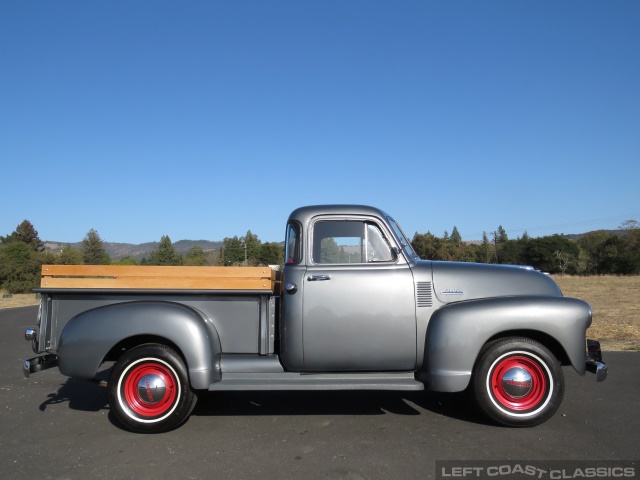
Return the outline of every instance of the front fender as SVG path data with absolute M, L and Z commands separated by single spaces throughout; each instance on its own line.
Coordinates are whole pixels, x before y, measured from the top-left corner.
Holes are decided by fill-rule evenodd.
M 94 377 L 100 365 L 109 351 L 122 340 L 136 336 L 151 335 L 168 339 L 180 349 L 186 361 L 191 384 L 194 389 L 206 389 L 214 382 L 220 380 L 219 357 L 221 350 L 218 334 L 213 324 L 200 312 L 182 305 L 168 302 L 152 301 L 143 301 L 117 304 L 105 306 L 83 312 L 70 320 L 61 333 L 58 352 L 58 365 L 62 374 L 72 377 L 89 379 Z
M 428 325 L 425 344 L 425 356 L 424 371 L 419 374 L 429 390 L 448 392 L 462 391 L 468 386 L 476 359 L 483 345 L 490 339 L 504 332 L 522 330 L 541 332 L 553 338 L 561 345 L 575 370 L 583 376 L 585 369 L 585 340 L 586 330 L 591 323 L 592 315 L 590 306 L 585 302 L 578 299 L 561 297 L 506 297 L 470 301 L 448 305 L 435 312 Z

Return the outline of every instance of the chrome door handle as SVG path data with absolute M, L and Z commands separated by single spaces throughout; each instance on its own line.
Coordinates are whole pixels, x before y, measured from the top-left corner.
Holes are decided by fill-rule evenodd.
M 311 275 L 307 277 L 308 282 L 309 281 L 323 281 L 330 280 L 332 276 L 328 275 Z

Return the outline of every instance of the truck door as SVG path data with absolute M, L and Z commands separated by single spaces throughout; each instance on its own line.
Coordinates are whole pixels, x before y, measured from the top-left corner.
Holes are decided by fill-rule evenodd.
M 416 326 L 413 276 L 408 264 L 398 256 L 389 240 L 390 235 L 385 226 L 374 219 L 324 219 L 313 222 L 309 244 L 310 254 L 304 276 L 303 319 L 302 326 L 304 371 L 366 371 L 413 370 L 416 364 Z

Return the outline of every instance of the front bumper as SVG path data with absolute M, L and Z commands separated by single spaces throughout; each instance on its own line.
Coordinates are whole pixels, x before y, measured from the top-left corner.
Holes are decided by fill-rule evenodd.
M 586 366 L 586 370 L 596 375 L 596 381 L 600 382 L 606 379 L 608 372 L 606 363 L 602 361 L 602 356 L 600 344 L 598 341 L 592 340 L 587 340 Z

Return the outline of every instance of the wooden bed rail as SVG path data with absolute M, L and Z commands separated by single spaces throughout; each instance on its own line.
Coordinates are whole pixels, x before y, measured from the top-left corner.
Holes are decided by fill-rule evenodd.
M 276 292 L 277 272 L 268 267 L 212 267 L 190 266 L 127 266 L 105 265 L 42 265 L 41 289 L 146 289 L 155 290 L 159 289 L 174 290 L 188 289 L 193 290 L 262 290 Z

